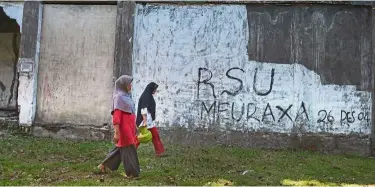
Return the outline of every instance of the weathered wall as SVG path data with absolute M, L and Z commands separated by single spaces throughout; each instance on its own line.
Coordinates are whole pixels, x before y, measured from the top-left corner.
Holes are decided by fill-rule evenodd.
M 82 125 L 86 125 L 90 124 L 99 125 L 110 122 L 111 101 L 113 82 L 113 67 L 115 36 L 116 6 L 108 5 L 44 5 L 40 57 L 38 77 L 37 108 L 36 121 L 39 123 L 69 123 Z
M 17 76 L 17 65 L 19 45 L 20 33 L 0 33 L 0 109 L 17 109 L 16 105 L 17 81 L 18 77 Z
M 42 26 L 42 3 L 35 1 L 25 1 L 23 8 L 23 19 L 22 32 L 20 47 L 19 59 L 18 63 L 19 67 L 18 71 L 19 75 L 18 97 L 17 97 L 19 113 L 19 124 L 23 126 L 29 126 L 33 123 L 35 118 L 36 102 L 37 70 L 39 60 L 40 42 L 41 24 Z
M 19 49 L 20 37 L 20 26 L 22 15 L 22 11 L 23 7 L 22 4 L 16 3 L 0 3 L 0 116 L 5 116 L 9 115 L 9 111 L 13 110 L 16 111 L 17 107 L 17 90 L 18 82 L 17 65 Z
M 249 5 L 195 5 L 137 4 L 134 16 L 134 35 L 124 32 L 132 29 L 132 8 L 134 4 L 120 3 L 117 8 L 120 13 L 115 23 L 116 6 L 82 5 L 52 5 L 29 1 L 25 3 L 24 14 L 28 24 L 24 24 L 23 32 L 28 32 L 27 37 L 22 37 L 20 56 L 34 67 L 33 71 L 20 74 L 20 88 L 18 94 L 20 109 L 20 124 L 32 125 L 36 107 L 37 118 L 30 130 L 34 135 L 67 138 L 89 138 L 93 139 L 110 138 L 108 126 L 102 128 L 97 126 L 110 121 L 110 112 L 113 78 L 132 69 L 134 78 L 134 98 L 138 99 L 147 83 L 154 81 L 160 85 L 157 100 L 157 118 L 164 141 L 179 141 L 183 143 L 211 144 L 222 143 L 242 146 L 275 148 L 300 147 L 340 153 L 370 154 L 371 117 L 372 66 L 371 10 L 360 6 L 324 5 L 303 6 Z M 115 41 L 115 27 L 117 27 L 117 36 L 122 41 Z M 124 50 L 133 52 L 130 58 Z M 39 45 L 41 53 L 39 61 Z
M 371 93 L 372 88 L 371 41 L 371 24 L 370 9 L 336 5 L 293 6 L 221 5 L 186 5 L 186 6 L 139 4 L 136 11 L 134 39 L 133 74 L 135 78 L 134 91 L 135 99 L 139 97 L 148 82 L 155 81 L 161 86 L 156 96 L 157 108 L 157 120 L 160 126 L 170 128 L 183 127 L 192 130 L 200 129 L 204 131 L 216 130 L 227 132 L 233 131 L 255 133 L 313 134 L 338 135 L 367 137 L 361 144 L 364 152 L 369 153 L 369 137 L 372 128 L 371 109 L 372 104 Z M 250 138 L 242 134 L 232 140 L 243 142 L 239 137 Z M 273 138 L 274 142 L 289 140 Z

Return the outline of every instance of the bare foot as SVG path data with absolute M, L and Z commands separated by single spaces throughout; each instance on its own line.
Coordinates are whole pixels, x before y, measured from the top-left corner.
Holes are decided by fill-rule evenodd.
M 98 169 L 99 169 L 101 173 L 106 173 L 106 169 L 104 165 L 103 164 L 99 164 L 101 165 L 98 165 Z

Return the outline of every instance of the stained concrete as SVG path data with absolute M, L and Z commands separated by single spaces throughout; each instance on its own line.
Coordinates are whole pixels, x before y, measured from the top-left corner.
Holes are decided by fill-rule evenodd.
M 8 16 L 4 10 L 3 6 L 0 5 L 0 110 L 3 114 L 7 111 L 11 111 L 13 112 L 17 110 L 17 91 L 18 83 L 17 64 L 19 52 L 20 36 L 20 28 L 16 20 Z
M 371 20 L 370 7 L 335 5 L 299 5 L 287 6 L 252 4 L 222 5 L 176 5 L 147 3 L 137 5 L 135 22 L 133 58 L 133 74 L 135 78 L 133 94 L 137 100 L 146 86 L 151 80 L 159 85 L 159 91 L 155 96 L 157 105 L 156 120 L 159 126 L 168 129 L 181 128 L 191 132 L 192 140 L 203 138 L 208 142 L 223 142 L 238 145 L 261 147 L 282 147 L 317 146 L 319 150 L 325 150 L 325 146 L 339 151 L 366 154 L 371 153 L 372 115 L 372 101 Z M 195 129 L 202 129 L 219 137 L 221 133 L 233 135 L 223 137 L 229 141 L 215 140 L 205 132 L 199 137 Z M 352 143 L 335 144 L 330 142 L 343 141 L 341 137 L 348 137 Z M 173 130 L 172 136 L 177 138 L 182 135 Z M 301 137 L 301 143 L 292 138 L 297 135 Z M 256 139 L 243 138 L 252 136 Z M 317 141 L 305 144 L 314 139 Z M 273 134 L 268 138 L 261 138 Z
M 343 154 L 361 156 L 371 156 L 370 143 L 369 137 L 357 134 L 345 135 L 335 135 L 320 133 L 293 134 L 289 135 L 284 133 L 270 133 L 254 132 L 244 133 L 232 131 L 223 132 L 219 131 L 196 130 L 192 130 L 176 127 L 171 129 L 159 128 L 160 137 L 164 143 L 191 146 L 197 145 L 202 146 L 210 146 L 221 145 L 251 148 L 259 148 L 279 150 L 284 149 L 307 150 L 330 154 Z M 66 124 L 42 125 L 38 124 L 25 131 L 33 135 L 39 137 L 50 137 L 59 139 L 82 140 L 105 140 L 110 141 L 113 135 L 113 132 L 110 126 L 95 127 L 93 126 L 79 126 Z
M 20 35 L 19 33 L 0 33 L 0 109 L 9 110 L 16 110 L 17 92 L 18 81 L 17 66 L 18 55 Z
M 371 8 L 359 6 L 325 5 L 302 6 L 252 5 L 175 5 L 146 3 L 136 5 L 134 25 L 134 37 L 127 35 L 123 37 L 133 42 L 133 54 L 126 59 L 133 61 L 131 65 L 127 64 L 123 67 L 132 68 L 132 72 L 135 77 L 133 97 L 137 100 L 148 82 L 154 81 L 159 84 L 159 91 L 156 95 L 157 105 L 157 123 L 161 130 L 162 139 L 166 142 L 209 145 L 222 144 L 237 146 L 277 149 L 290 148 L 306 149 L 332 153 L 364 155 L 371 155 L 372 113 L 372 49 Z M 101 123 L 111 119 L 105 119 L 103 110 L 96 110 L 89 114 L 81 113 L 83 108 L 95 109 L 86 98 L 82 91 L 75 92 L 82 77 L 74 80 L 64 76 L 57 70 L 62 70 L 63 74 L 78 76 L 74 72 L 81 71 L 80 62 L 62 61 L 77 56 L 76 52 L 68 49 L 75 47 L 67 44 L 70 40 L 82 42 L 82 37 L 73 37 L 65 27 L 71 27 L 71 19 L 60 29 L 52 23 L 43 26 L 54 32 L 46 33 L 48 47 L 44 46 L 43 74 L 39 74 L 38 100 L 38 121 L 31 129 L 33 135 L 75 139 L 110 139 L 110 130 L 101 127 Z M 99 98 L 109 98 L 101 104 L 110 103 L 109 89 L 91 83 L 89 85 L 104 91 Z M 53 45 L 55 36 L 68 37 L 67 42 L 60 46 Z M 76 16 L 78 11 L 85 12 L 79 6 L 69 7 L 64 10 Z M 101 67 L 105 72 L 100 75 L 110 76 L 109 70 L 101 66 L 93 67 L 94 72 Z M 64 56 L 49 50 L 63 51 Z M 126 23 L 129 19 L 117 21 Z M 85 103 L 81 107 L 76 103 Z M 87 18 L 81 21 L 91 20 Z
M 36 122 L 41 123 L 67 123 L 79 125 L 100 125 L 110 122 L 111 118 L 110 114 L 113 88 L 113 67 L 115 36 L 116 10 L 116 6 L 110 5 L 44 5 L 40 58 L 38 77 L 37 112 Z
M 250 60 L 287 64 L 295 63 L 299 63 L 316 72 L 320 75 L 323 84 L 354 85 L 360 90 L 372 91 L 371 38 L 371 18 L 370 13 L 372 9 L 368 7 L 364 7 L 343 5 L 322 5 L 302 6 L 304 5 L 284 6 L 271 5 L 267 6 L 257 5 L 246 5 L 249 29 L 248 54 Z

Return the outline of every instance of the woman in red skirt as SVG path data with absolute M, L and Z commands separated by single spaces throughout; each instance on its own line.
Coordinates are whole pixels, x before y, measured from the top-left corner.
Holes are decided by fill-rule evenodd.
M 101 172 L 105 172 L 106 168 L 108 168 L 113 171 L 113 170 L 117 170 L 121 162 L 122 162 L 125 170 L 126 176 L 130 178 L 138 178 L 140 174 L 140 169 L 138 157 L 136 148 L 138 145 L 138 141 L 136 136 L 135 113 L 135 105 L 133 101 L 131 96 L 132 82 L 133 78 L 127 75 L 123 75 L 115 81 L 115 89 L 113 99 L 113 109 L 112 113 L 113 117 L 114 133 L 114 137 L 113 139 L 116 146 L 113 150 L 109 152 L 107 156 L 102 163 L 98 166 Z
M 138 103 L 137 116 L 136 122 L 137 126 L 147 126 L 147 129 L 151 132 L 152 136 L 152 140 L 155 150 L 156 157 L 157 156 L 163 156 L 165 152 L 165 151 L 164 147 L 160 139 L 158 131 L 155 125 L 155 121 L 156 105 L 153 95 L 155 94 L 158 87 L 157 83 L 151 82 L 146 87 L 140 98 Z

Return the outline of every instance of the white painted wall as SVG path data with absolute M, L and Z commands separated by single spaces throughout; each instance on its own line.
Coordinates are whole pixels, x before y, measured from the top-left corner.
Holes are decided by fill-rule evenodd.
M 149 82 L 153 81 L 159 84 L 159 92 L 155 95 L 157 104 L 157 120 L 160 126 L 167 127 L 180 126 L 193 128 L 213 126 L 219 124 L 221 130 L 258 131 L 290 133 L 295 129 L 306 132 L 325 132 L 335 134 L 347 134 L 351 133 L 370 134 L 371 130 L 371 92 L 356 91 L 355 86 L 347 85 L 322 85 L 319 75 L 303 66 L 298 64 L 287 65 L 264 62 L 248 61 L 247 48 L 249 37 L 246 7 L 242 5 L 192 6 L 181 6 L 165 5 L 156 7 L 152 5 L 137 5 L 137 15 L 135 19 L 134 53 L 133 52 L 134 98 L 138 99 L 143 90 Z M 209 82 L 215 85 L 216 100 L 212 95 L 211 87 L 201 84 L 199 99 L 197 96 L 198 68 L 208 68 L 212 73 L 212 78 Z M 219 95 L 224 90 L 235 91 L 240 85 L 237 80 L 229 79 L 225 74 L 231 67 L 237 67 L 244 70 L 232 70 L 229 75 L 243 80 L 243 88 L 237 96 Z M 214 101 L 230 104 L 220 106 L 223 111 L 218 114 L 218 105 L 216 105 L 216 114 L 208 116 L 205 110 L 201 119 L 202 102 L 206 103 L 208 109 Z M 271 71 L 274 68 L 274 80 L 272 92 L 265 96 L 258 96 L 253 89 L 254 72 L 258 68 L 256 87 L 260 92 L 268 91 L 270 83 Z M 342 110 L 349 112 L 356 119 L 351 123 L 341 121 Z M 244 114 L 239 121 L 233 120 L 231 115 L 232 103 L 234 103 L 235 119 L 241 115 L 241 105 L 245 106 Z M 282 113 L 277 106 L 285 109 L 292 105 L 288 113 L 292 120 L 285 116 L 279 121 Z M 275 120 L 269 115 L 262 120 L 265 109 L 268 114 L 272 110 Z M 210 76 L 206 71 L 202 71 L 201 79 L 205 79 Z M 302 101 L 305 105 L 308 121 L 301 105 Z M 323 110 L 330 114 L 329 122 L 325 114 Z M 248 119 L 253 112 L 256 106 L 256 112 Z M 324 122 L 316 122 L 322 118 Z M 364 117 L 369 120 L 360 119 Z M 268 103 L 270 108 L 266 108 Z

